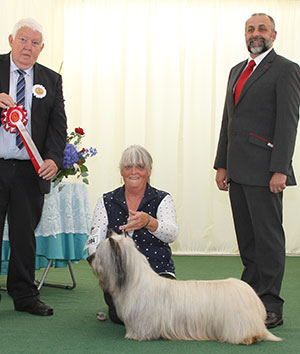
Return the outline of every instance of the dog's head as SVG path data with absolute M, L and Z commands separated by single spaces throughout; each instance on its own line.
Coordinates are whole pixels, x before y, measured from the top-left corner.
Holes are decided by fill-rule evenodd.
M 135 246 L 131 244 L 132 240 L 126 243 L 126 234 L 120 235 L 114 233 L 110 233 L 109 237 L 104 240 L 98 246 L 95 253 L 89 255 L 87 259 L 91 266 L 94 272 L 98 276 L 101 287 L 104 291 L 110 293 L 118 291 L 123 287 L 126 282 L 126 248 Z

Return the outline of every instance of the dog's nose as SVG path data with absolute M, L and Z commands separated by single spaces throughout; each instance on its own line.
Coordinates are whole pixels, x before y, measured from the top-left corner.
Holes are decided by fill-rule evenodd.
M 87 257 L 87 260 L 90 265 L 91 263 L 95 257 L 95 253 L 92 254 Z

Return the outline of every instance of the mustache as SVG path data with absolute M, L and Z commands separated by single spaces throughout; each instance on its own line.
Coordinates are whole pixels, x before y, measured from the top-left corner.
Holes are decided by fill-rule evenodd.
M 252 38 L 248 40 L 248 44 L 251 44 L 256 41 L 260 41 L 264 43 L 265 43 L 266 39 L 265 41 L 265 38 L 261 37 L 252 37 Z

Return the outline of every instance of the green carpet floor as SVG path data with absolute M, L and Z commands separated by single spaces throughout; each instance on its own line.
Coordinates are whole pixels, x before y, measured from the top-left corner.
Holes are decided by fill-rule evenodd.
M 162 340 L 147 342 L 138 342 L 124 339 L 125 330 L 123 326 L 114 324 L 108 320 L 104 322 L 97 321 L 96 312 L 106 310 L 101 290 L 96 279 L 86 261 L 82 261 L 73 267 L 77 285 L 75 289 L 69 290 L 47 287 L 41 288 L 41 299 L 53 307 L 55 311 L 54 316 L 44 318 L 14 311 L 12 301 L 6 293 L 2 291 L 2 300 L 0 304 L 0 325 L 1 331 L 0 354 L 18 354 L 22 353 L 31 354 L 65 353 L 134 354 L 161 354 L 222 353 L 226 354 L 245 353 L 300 354 L 300 303 L 299 299 L 300 291 L 300 257 L 287 257 L 286 271 L 281 295 L 285 299 L 284 314 L 284 325 L 272 330 L 274 334 L 283 338 L 284 342 L 260 342 L 251 346 L 233 345 L 227 343 L 187 341 L 170 341 Z M 242 267 L 239 257 L 219 256 L 174 256 L 178 279 L 218 279 L 230 277 L 240 277 Z M 61 269 L 51 269 L 47 278 L 47 282 L 60 282 L 64 284 L 71 283 L 68 268 Z M 0 286 L 5 286 L 6 276 L 0 276 Z M 42 275 L 42 270 L 37 272 L 38 277 Z

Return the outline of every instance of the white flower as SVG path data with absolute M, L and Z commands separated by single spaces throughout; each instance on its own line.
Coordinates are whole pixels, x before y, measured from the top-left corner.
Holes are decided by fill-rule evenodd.
M 36 98 L 40 98 L 40 99 L 45 97 L 47 92 L 45 87 L 39 84 L 35 84 L 32 88 L 32 92 L 33 94 Z

